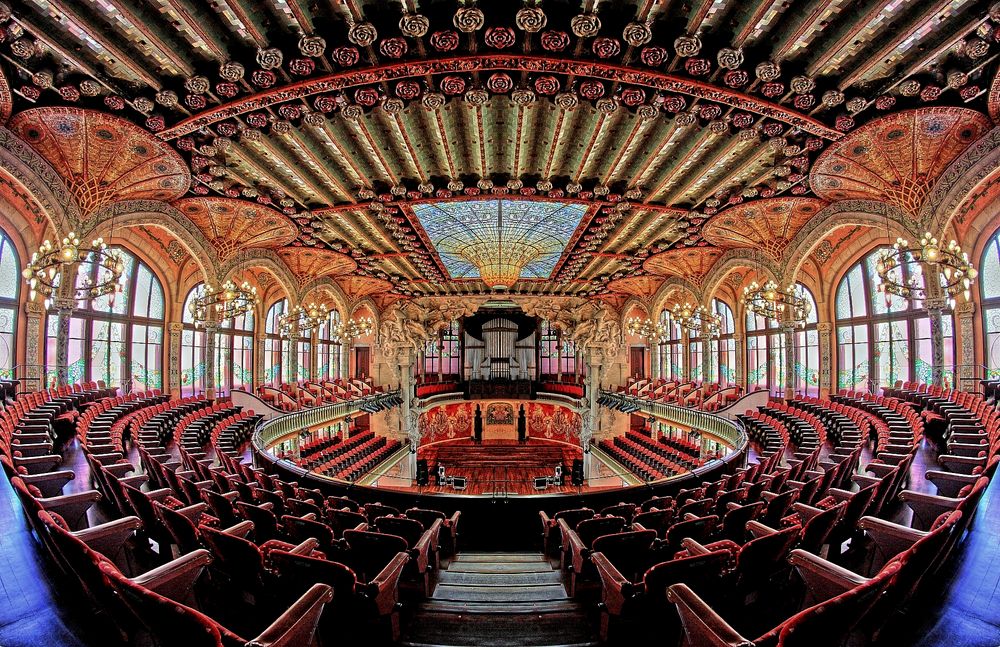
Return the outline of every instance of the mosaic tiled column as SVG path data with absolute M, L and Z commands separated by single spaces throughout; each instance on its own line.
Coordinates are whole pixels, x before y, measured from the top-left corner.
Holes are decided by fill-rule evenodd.
M 947 306 L 945 297 L 933 297 L 925 299 L 925 304 L 930 322 L 930 329 L 932 349 L 932 365 L 931 369 L 932 383 L 936 386 L 942 386 L 944 375 L 944 348 L 943 325 L 943 312 Z
M 342 342 L 340 375 L 341 379 L 347 380 L 350 376 L 350 355 L 352 347 L 350 341 L 344 341 Z
M 283 367 L 284 371 L 283 381 L 289 384 L 297 382 L 298 370 L 298 346 L 300 335 L 297 325 L 291 330 L 286 341 L 289 345 L 289 349 L 287 365 Z
M 683 360 L 683 367 L 682 376 L 684 381 L 690 381 L 692 373 L 691 360 L 690 335 L 686 329 L 683 329 L 681 336 L 681 345 Z
M 265 383 L 265 360 L 264 362 L 265 354 L 266 335 L 259 335 L 255 337 L 254 354 L 254 366 L 253 370 L 254 380 L 253 388 L 256 393 L 256 388 Z
M 308 376 L 310 380 L 315 380 L 319 378 L 318 355 L 318 329 L 313 329 L 310 334 L 310 371 Z
M 412 397 L 410 380 L 412 356 L 410 348 L 404 348 L 399 351 L 398 364 L 401 404 L 401 434 L 409 441 L 410 449 L 406 466 L 407 472 L 404 476 L 415 477 L 416 473 L 417 452 L 420 439 L 418 424 L 418 415 L 411 415 L 411 401 Z
M 783 369 L 784 395 L 785 399 L 790 399 L 794 397 L 795 374 L 794 357 L 794 348 L 795 334 L 797 327 L 793 325 L 783 324 L 781 328 L 784 341 L 785 348 Z
M 819 384 L 821 397 L 828 397 L 832 386 L 832 377 L 836 369 L 832 361 L 832 324 L 827 322 L 817 324 L 817 329 L 819 337 L 819 349 L 820 359 Z
M 31 388 L 44 388 L 44 370 L 41 350 L 44 346 L 45 333 L 42 327 L 44 308 L 40 303 L 28 302 L 24 305 L 26 320 L 25 370 L 21 378 L 27 381 L 25 385 Z
M 181 371 L 180 369 L 181 341 L 183 330 L 183 324 L 180 322 L 169 322 L 167 328 L 169 333 L 168 346 L 168 365 L 165 371 L 165 382 L 170 393 L 179 397 L 181 390 Z
M 960 351 L 959 380 L 959 388 L 971 390 L 978 386 L 976 382 L 974 317 L 976 312 L 976 305 L 970 301 L 957 305 L 955 309 L 961 345 Z
M 713 353 L 710 351 L 714 342 L 710 337 L 702 340 L 702 378 L 703 382 L 712 382 L 714 374 L 713 369 Z
M 660 364 L 659 349 L 657 343 L 654 341 L 649 342 L 650 356 L 650 379 L 658 379 L 661 377 L 660 372 Z
M 206 387 L 205 392 L 207 398 L 212 399 L 216 396 L 216 359 L 217 333 L 218 327 L 216 323 L 209 323 L 204 326 L 205 344 L 205 383 Z
M 68 372 L 68 343 L 70 323 L 75 304 L 72 298 L 59 297 L 53 300 L 53 309 L 57 317 L 56 346 L 55 351 L 56 381 L 58 386 L 66 385 L 69 379 Z
M 734 384 L 743 384 L 745 376 L 745 360 L 744 335 L 737 333 L 733 335 L 734 351 L 736 360 L 734 370 Z

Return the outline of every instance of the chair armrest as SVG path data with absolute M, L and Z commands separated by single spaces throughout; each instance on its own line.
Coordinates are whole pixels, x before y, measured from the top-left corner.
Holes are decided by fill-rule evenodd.
M 903 490 L 900 494 L 900 499 L 908 505 L 913 511 L 913 526 L 923 530 L 929 529 L 937 517 L 944 512 L 955 510 L 963 499 L 954 497 L 946 497 L 922 493 L 910 490 Z
M 704 555 L 713 551 L 694 539 L 689 537 L 681 539 L 681 547 L 687 551 L 692 556 Z
M 75 478 L 74 472 L 70 470 L 61 470 L 54 472 L 49 472 L 38 474 L 29 474 L 21 475 L 22 480 L 26 483 L 38 487 L 44 497 L 52 497 L 61 495 L 64 485 Z
M 935 484 L 938 496 L 955 497 L 961 489 L 967 485 L 972 485 L 981 477 L 978 475 L 964 474 L 933 470 L 928 470 L 925 475 L 928 480 Z
M 135 516 L 128 516 L 72 533 L 92 549 L 112 559 L 119 552 L 124 548 L 126 540 L 130 538 L 141 526 L 141 520 Z
M 818 508 L 799 502 L 794 502 L 791 507 L 792 510 L 802 516 L 804 521 L 808 521 L 824 511 Z
M 296 645 L 307 645 L 311 643 L 325 605 L 333 599 L 333 587 L 318 583 L 313 585 L 303 595 L 263 632 L 247 644 L 256 647 L 280 647 Z
M 192 587 L 207 565 L 212 561 L 211 554 L 206 549 L 197 549 L 132 579 L 137 584 L 175 601 L 182 602 L 190 593 Z
M 84 492 L 37 499 L 38 503 L 46 510 L 54 511 L 61 515 L 73 531 L 86 527 L 87 520 L 86 513 L 92 506 L 102 498 L 98 490 L 89 490 Z
M 857 484 L 862 488 L 866 487 L 873 484 L 878 483 L 881 479 L 881 477 L 873 477 L 865 475 L 857 474 L 853 474 L 851 478 L 853 482 Z
M 201 502 L 178 509 L 177 512 L 188 518 L 190 521 L 195 521 L 200 514 L 207 512 L 208 508 L 207 504 Z
M 917 541 L 926 535 L 926 532 L 870 516 L 864 516 L 859 522 L 858 526 L 870 535 L 880 553 L 886 561 L 910 548 Z
M 296 555 L 308 556 L 310 553 L 318 548 L 319 544 L 318 539 L 310 537 L 287 551 L 290 553 Z
M 386 565 L 376 578 L 363 587 L 363 592 L 374 604 L 379 615 L 389 615 L 395 610 L 398 594 L 398 583 L 406 564 L 410 558 L 406 553 L 400 552 Z
M 138 474 L 131 476 L 127 476 L 118 478 L 119 482 L 138 488 L 149 480 L 147 475 L 143 474 Z
M 811 553 L 800 549 L 794 549 L 787 560 L 796 570 L 814 599 L 812 603 L 819 603 L 830 599 L 866 582 L 867 578 Z
M 612 615 L 621 615 L 625 604 L 628 599 L 634 596 L 635 590 L 633 583 L 623 576 L 613 564 L 601 552 L 596 552 L 591 555 L 591 560 L 599 575 L 602 585 L 602 602 L 606 611 Z
M 675 605 L 686 636 L 685 644 L 694 645 L 701 647 L 744 647 L 753 644 L 741 635 L 684 583 L 671 585 L 667 590 L 667 599 Z
M 746 523 L 746 530 L 755 538 L 761 537 L 775 533 L 778 531 L 757 521 L 752 520 Z
M 254 528 L 253 521 L 245 520 L 223 530 L 223 533 L 245 539 Z
M 148 498 L 152 501 L 158 501 L 162 502 L 166 497 L 170 496 L 174 496 L 173 490 L 169 488 L 160 488 L 155 490 L 151 490 L 145 493 Z
M 37 474 L 50 471 L 63 462 L 62 456 L 53 454 L 38 456 L 16 456 L 12 458 L 15 466 L 19 467 L 23 466 L 31 474 Z M 16 452 L 16 447 L 11 449 Z

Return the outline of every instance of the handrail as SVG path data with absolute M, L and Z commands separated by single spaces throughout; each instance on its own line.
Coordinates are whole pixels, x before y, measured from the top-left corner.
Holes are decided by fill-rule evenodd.
M 362 411 L 362 405 L 380 398 L 399 394 L 399 388 L 395 390 L 375 393 L 353 400 L 340 402 L 294 411 L 266 421 L 259 425 L 252 438 L 252 442 L 255 449 L 262 452 L 269 453 L 268 448 L 280 438 L 290 433 L 338 419 L 357 412 Z
M 750 441 L 739 423 L 705 411 L 662 402 L 653 402 L 623 393 L 601 389 L 601 396 L 608 396 L 627 402 L 643 413 L 659 418 L 667 422 L 685 426 L 716 437 L 736 451 L 743 451 Z

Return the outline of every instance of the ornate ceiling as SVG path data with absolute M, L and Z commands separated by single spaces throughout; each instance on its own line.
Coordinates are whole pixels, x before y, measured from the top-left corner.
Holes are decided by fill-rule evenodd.
M 529 202 L 538 220 L 518 233 L 522 246 L 539 245 L 510 291 L 530 295 L 645 296 L 672 275 L 698 283 L 729 249 L 761 249 L 779 262 L 790 239 L 829 202 L 853 199 L 880 200 L 915 215 L 947 165 L 993 126 L 986 114 L 1000 114 L 1000 89 L 995 89 L 1000 9 L 972 0 L 524 0 L 432 0 L 308 2 L 304 0 L 20 0 L 0 11 L 0 119 L 55 167 L 79 202 L 82 219 L 117 201 L 143 199 L 169 201 L 212 243 L 222 262 L 241 248 L 273 250 L 302 286 L 317 277 L 332 277 L 353 296 L 467 295 L 491 291 L 477 276 L 485 254 L 475 241 L 504 250 L 493 204 Z

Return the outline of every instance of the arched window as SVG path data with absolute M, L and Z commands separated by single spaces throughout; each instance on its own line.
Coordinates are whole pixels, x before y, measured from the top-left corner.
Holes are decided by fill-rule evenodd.
M 230 393 L 234 388 L 252 392 L 253 372 L 254 315 L 251 311 L 220 323 L 216 335 L 216 389 L 219 394 Z
M 182 397 L 203 393 L 207 388 L 206 371 L 206 352 L 207 344 L 206 335 L 203 328 L 195 325 L 195 321 L 191 310 L 191 305 L 195 299 L 202 291 L 204 284 L 199 282 L 188 293 L 184 302 L 181 316 L 183 325 L 181 337 L 180 381 Z
M 278 322 L 279 318 L 287 312 L 288 304 L 287 299 L 281 299 L 272 305 L 268 310 L 265 323 L 264 372 L 263 380 L 265 384 L 278 385 L 283 381 L 283 367 L 288 365 L 288 356 L 290 352 L 290 342 L 280 336 L 280 330 Z
M 988 378 L 995 379 L 1000 376 L 1000 230 L 998 230 L 986 245 L 981 262 L 980 274 L 981 302 L 985 340 L 984 357 Z
M 460 370 L 461 352 L 459 341 L 459 324 L 457 320 L 451 322 L 448 326 L 439 330 L 436 338 L 426 342 L 424 349 L 424 357 L 422 371 L 425 376 L 434 376 L 440 379 L 451 377 L 458 379 Z
M 712 356 L 712 364 L 715 369 L 715 375 L 707 377 L 712 381 L 716 381 L 720 384 L 725 385 L 735 382 L 736 357 L 734 337 L 735 325 L 732 309 L 724 302 L 718 299 L 713 299 L 711 305 L 711 312 L 718 315 L 721 321 L 720 334 L 717 339 L 710 341 Z
M 800 283 L 795 286 L 810 304 L 810 310 L 804 327 L 796 331 L 794 337 L 794 370 L 793 388 L 796 393 L 809 396 L 819 396 L 819 349 L 817 325 L 818 319 L 817 304 L 810 290 Z
M 838 388 L 865 389 L 912 380 L 927 382 L 932 380 L 933 357 L 930 320 L 920 301 L 912 302 L 879 292 L 877 288 L 878 275 L 875 270 L 879 252 L 885 247 L 873 250 L 848 271 L 838 286 L 835 300 L 838 358 Z M 944 339 L 944 370 L 948 384 L 954 384 L 954 340 L 952 315 L 948 312 L 942 316 L 942 331 Z M 918 263 L 908 263 L 895 270 L 897 280 L 923 286 L 924 279 Z
M 296 342 L 296 351 L 298 355 L 296 380 L 311 380 L 311 339 L 312 331 L 300 333 L 299 339 Z
M 554 326 L 547 320 L 543 320 L 540 329 L 540 353 L 539 360 L 540 374 L 543 379 L 561 379 L 565 377 L 576 375 L 576 344 L 568 338 L 561 329 Z
M 119 385 L 126 389 L 144 390 L 162 387 L 163 327 L 165 304 L 162 286 L 149 267 L 126 249 L 115 247 L 123 260 L 124 270 L 119 283 L 120 290 L 93 300 L 76 302 L 69 327 L 67 377 L 70 383 L 91 380 L 104 382 L 108 385 Z M 50 314 L 47 321 L 46 372 L 54 375 L 56 360 L 56 340 L 58 333 L 58 315 Z M 74 286 L 81 288 L 88 283 L 99 283 L 99 266 L 92 262 L 79 263 Z
M 21 267 L 17 253 L 11 240 L 0 229 L 0 377 L 14 379 L 16 327 L 18 316 L 18 297 L 21 275 Z
M 679 324 L 673 320 L 669 310 L 664 310 L 660 316 L 661 325 L 667 330 L 667 338 L 660 342 L 659 346 L 660 358 L 660 371 L 664 379 L 678 381 L 683 379 L 684 367 L 684 354 L 682 346 L 682 334 Z
M 324 323 L 319 327 L 317 337 L 318 342 L 317 357 L 318 366 L 317 377 L 322 380 L 336 380 L 341 378 L 342 358 L 342 346 L 340 340 L 334 338 L 341 325 L 341 316 L 338 310 L 333 309 Z
M 775 396 L 783 396 L 784 384 L 784 361 L 786 349 L 784 335 L 775 321 L 747 311 L 746 318 L 747 386 L 749 390 L 765 389 Z

